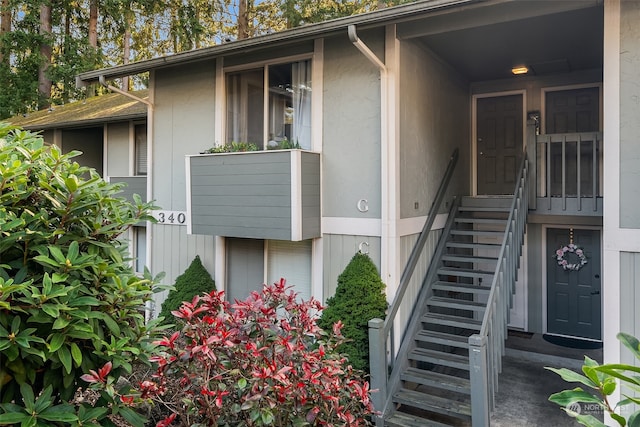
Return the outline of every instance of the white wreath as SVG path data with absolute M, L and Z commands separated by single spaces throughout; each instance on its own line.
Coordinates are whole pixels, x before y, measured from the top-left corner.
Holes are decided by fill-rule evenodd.
M 585 255 L 583 250 L 576 245 L 571 243 L 556 250 L 555 255 L 557 262 L 559 266 L 563 267 L 564 270 L 577 271 L 583 267 L 588 261 Z M 567 253 L 574 253 L 578 258 L 578 263 L 569 263 L 565 257 Z

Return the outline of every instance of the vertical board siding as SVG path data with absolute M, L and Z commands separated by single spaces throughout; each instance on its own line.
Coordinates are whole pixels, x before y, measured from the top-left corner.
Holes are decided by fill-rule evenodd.
M 127 184 L 122 190 L 122 192 L 117 196 L 126 198 L 128 201 L 133 202 L 133 194 L 138 194 L 141 198 L 143 203 L 147 201 L 147 180 L 146 176 L 138 176 L 134 177 L 133 176 L 129 177 L 110 177 L 110 183 L 119 183 L 121 182 Z
M 291 159 L 290 152 L 256 152 L 252 153 L 213 155 L 191 158 L 191 197 L 192 229 L 194 234 L 203 234 L 250 238 L 268 238 L 286 240 L 291 239 Z
M 620 315 L 620 332 L 624 332 L 640 338 L 640 312 L 637 310 L 640 305 L 640 253 L 632 252 L 620 252 L 620 313 L 611 313 L 611 315 Z M 640 361 L 637 360 L 625 346 L 621 345 L 621 363 L 640 366 Z M 624 388 L 623 387 L 622 393 L 638 397 L 640 393 Z M 638 410 L 637 404 L 633 411 Z M 623 415 L 629 415 L 631 411 Z M 603 312 L 607 315 L 606 311 Z
M 302 205 L 301 219 L 302 223 L 302 239 L 308 239 L 321 236 L 321 219 L 320 202 L 321 198 L 320 177 L 320 155 L 317 153 L 301 152 L 301 175 L 302 197 L 301 203 Z
M 292 240 L 292 196 L 293 180 L 300 180 L 301 196 L 298 223 L 302 223 L 302 240 L 320 236 L 320 157 L 319 153 L 301 152 L 301 163 L 296 170 L 300 170 L 301 177 L 292 177 L 291 162 L 299 158 L 290 150 L 273 152 L 258 152 L 196 156 L 190 158 L 191 180 L 191 221 L 193 234 L 217 235 L 231 237 L 282 240 Z
M 215 255 L 214 236 L 188 235 L 186 231 L 186 227 L 182 226 L 151 224 L 153 240 L 152 264 L 153 276 L 163 272 L 167 274 L 161 283 L 171 285 L 175 284 L 175 279 L 187 269 L 195 257 L 199 255 L 203 265 L 213 277 L 214 275 Z M 164 291 L 154 295 L 154 316 L 158 313 L 162 303 L 166 298 L 168 291 Z
M 398 312 L 398 317 L 395 325 L 401 327 L 400 331 L 403 331 L 410 319 L 414 304 L 418 300 L 418 296 L 435 250 L 442 231 L 440 230 L 432 230 L 417 264 Z M 400 239 L 400 262 L 403 270 L 406 264 L 418 238 L 419 234 L 405 236 Z M 402 334 L 395 334 L 397 340 Z M 390 302 L 393 299 L 389 298 Z
M 368 249 L 368 254 L 378 269 L 380 271 L 380 255 L 381 249 L 379 237 L 348 235 L 335 235 L 325 234 L 323 237 L 324 259 L 323 268 L 323 295 L 324 301 L 329 297 L 334 295 L 337 287 L 337 281 L 338 277 L 353 257 L 359 250 L 361 243 L 367 243 L 362 247 Z

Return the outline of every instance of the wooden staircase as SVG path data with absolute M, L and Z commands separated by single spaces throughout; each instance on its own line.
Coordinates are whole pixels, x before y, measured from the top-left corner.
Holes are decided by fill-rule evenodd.
M 389 426 L 471 426 L 471 398 L 469 348 L 469 337 L 480 330 L 503 239 L 512 201 L 512 197 L 463 197 L 450 216 L 423 287 L 428 290 L 419 299 L 396 360 L 396 368 L 390 379 L 390 395 L 383 424 Z

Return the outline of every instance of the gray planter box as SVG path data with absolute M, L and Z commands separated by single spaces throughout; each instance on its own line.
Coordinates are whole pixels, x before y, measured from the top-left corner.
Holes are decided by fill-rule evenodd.
M 320 237 L 320 154 L 301 150 L 277 150 L 234 153 L 212 154 L 187 156 L 186 162 L 187 174 L 187 211 L 190 218 L 189 233 L 232 237 L 297 241 Z

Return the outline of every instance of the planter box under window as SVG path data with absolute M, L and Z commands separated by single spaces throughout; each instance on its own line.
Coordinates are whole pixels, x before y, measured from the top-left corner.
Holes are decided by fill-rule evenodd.
M 197 155 L 187 156 L 187 210 L 191 220 L 189 233 L 230 237 L 299 241 L 320 236 L 320 154 L 301 150 L 280 150 Z

